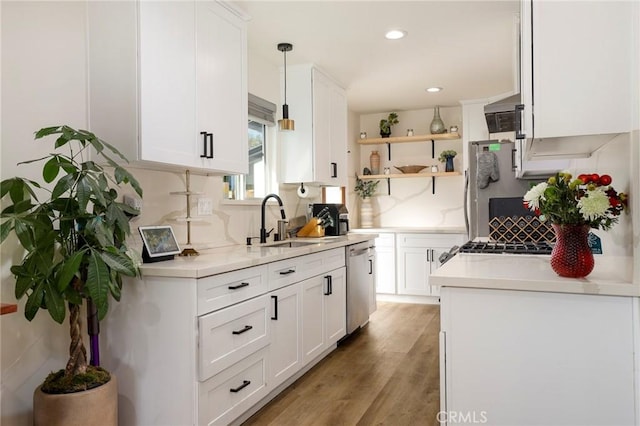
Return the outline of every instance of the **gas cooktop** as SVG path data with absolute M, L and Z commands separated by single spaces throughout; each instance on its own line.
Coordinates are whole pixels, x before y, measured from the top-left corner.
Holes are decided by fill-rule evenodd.
M 460 247 L 459 252 L 464 253 L 502 254 L 541 254 L 550 255 L 553 248 L 553 244 L 546 242 L 534 242 L 516 243 L 494 242 L 481 242 L 469 241 Z

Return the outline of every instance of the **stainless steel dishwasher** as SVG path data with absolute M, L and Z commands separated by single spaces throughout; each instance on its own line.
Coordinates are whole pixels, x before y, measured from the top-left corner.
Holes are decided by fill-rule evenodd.
M 346 247 L 346 256 L 348 260 L 347 269 L 347 333 L 351 333 L 367 323 L 369 319 L 370 278 L 369 273 L 370 266 L 369 259 L 369 242 L 363 242 Z

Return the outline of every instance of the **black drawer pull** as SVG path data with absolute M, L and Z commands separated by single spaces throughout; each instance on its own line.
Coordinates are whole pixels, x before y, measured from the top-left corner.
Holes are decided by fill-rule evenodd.
M 250 284 L 246 282 L 242 282 L 242 283 L 237 285 L 229 286 L 228 289 L 233 290 L 234 290 L 249 286 Z
M 246 387 L 251 384 L 251 382 L 247 380 L 243 380 L 243 383 L 239 386 L 236 388 L 231 388 L 229 392 L 236 393 L 240 391 Z
M 290 269 L 286 271 L 282 271 L 278 273 L 281 275 L 288 275 L 292 273 L 295 273 L 295 270 L 294 269 Z
M 271 297 L 274 302 L 274 316 L 271 317 L 272 320 L 278 320 L 278 296 L 276 295 L 272 295 Z
M 239 335 L 248 331 L 252 329 L 253 327 L 249 325 L 248 325 L 243 328 L 243 329 L 231 332 L 233 333 L 231 334 L 238 335 Z

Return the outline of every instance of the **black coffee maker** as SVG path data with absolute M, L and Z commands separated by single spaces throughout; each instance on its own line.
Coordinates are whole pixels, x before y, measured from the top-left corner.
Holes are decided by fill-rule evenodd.
M 324 208 L 328 209 L 331 225 L 325 228 L 325 235 L 328 236 L 346 235 L 349 230 L 348 210 L 344 204 L 334 204 L 316 203 L 312 205 L 312 214 L 315 218 Z

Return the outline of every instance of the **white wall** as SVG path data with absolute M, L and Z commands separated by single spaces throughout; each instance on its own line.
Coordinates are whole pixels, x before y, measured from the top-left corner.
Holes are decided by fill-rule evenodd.
M 374 204 L 374 227 L 464 227 L 463 204 L 463 175 L 455 177 L 435 178 L 435 194 L 432 194 L 432 180 L 428 178 L 416 178 L 394 179 L 390 181 L 392 195 L 388 195 L 386 180 L 381 180 L 377 187 L 376 195 L 371 198 Z M 440 151 L 452 149 L 459 153 L 454 160 L 455 170 L 462 172 L 462 140 L 435 141 L 435 158 L 432 158 L 431 142 L 391 144 L 391 161 L 388 160 L 387 145 L 360 145 L 360 164 L 357 172 L 362 173 L 364 167 L 370 167 L 369 156 L 373 150 L 377 150 L 381 158 L 380 170 L 389 167 L 392 173 L 401 173 L 392 166 L 417 165 L 437 165 L 443 171 L 444 164 L 437 162 Z M 392 127 L 392 136 L 404 136 L 409 128 L 413 129 L 414 135 L 429 134 L 429 127 L 434 115 L 433 108 L 408 111 L 397 111 L 399 123 Z M 387 117 L 388 113 L 382 114 L 369 114 L 360 116 L 360 130 L 366 132 L 369 138 L 379 138 L 379 120 Z M 461 107 L 440 107 L 440 115 L 446 127 L 457 125 L 463 133 Z

